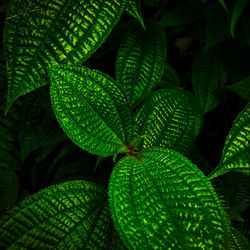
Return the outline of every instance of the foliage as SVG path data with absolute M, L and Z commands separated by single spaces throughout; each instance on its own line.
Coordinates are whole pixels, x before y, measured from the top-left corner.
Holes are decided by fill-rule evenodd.
M 5 0 L 0 7 L 0 14 L 4 21 L 0 47 L 0 249 L 245 249 L 249 249 L 250 229 L 250 102 L 250 35 L 249 2 L 240 0 L 216 1 L 197 0 L 187 1 L 159 0 L 39 0 Z

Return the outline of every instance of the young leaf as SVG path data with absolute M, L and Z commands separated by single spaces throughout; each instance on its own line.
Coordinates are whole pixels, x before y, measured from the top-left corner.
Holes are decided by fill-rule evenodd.
M 133 17 L 139 21 L 143 29 L 146 30 L 146 28 L 143 21 L 141 11 L 141 4 L 140 0 L 128 0 L 126 11 Z
M 244 8 L 247 4 L 250 1 L 248 0 L 235 0 L 233 9 L 232 14 L 231 23 L 230 28 L 232 37 L 235 38 L 235 28 L 239 18 Z
M 220 100 L 224 93 L 223 88 L 227 80 L 227 76 L 225 71 L 216 55 L 213 51 L 207 51 L 205 52 L 199 51 L 195 57 L 193 62 L 192 69 L 192 83 L 195 94 L 197 99 L 200 104 L 203 113 L 207 113 L 217 106 L 220 102 Z
M 119 49 L 116 61 L 116 75 L 117 81 L 121 83 L 127 95 L 128 100 L 131 107 L 135 105 L 143 98 L 149 94 L 156 86 L 159 82 L 165 64 L 166 56 L 166 41 L 164 31 L 157 22 L 149 21 L 151 22 L 146 22 L 147 31 L 143 31 L 138 25 L 129 31 Z
M 246 238 L 235 228 L 233 227 L 231 228 L 232 232 L 230 244 L 230 249 L 232 249 L 245 250 L 250 249 L 250 243 L 247 238 Z
M 55 249 L 53 248 L 62 249 L 108 249 L 112 244 L 117 243 L 116 247 L 119 249 L 119 241 L 115 236 L 109 210 L 108 208 L 106 191 L 101 187 L 95 184 L 83 181 L 73 181 L 49 187 L 31 196 L 12 209 L 0 222 L 0 245 L 1 249 Z
M 250 101 L 250 76 L 247 77 L 243 79 L 238 82 L 228 86 L 226 86 L 227 89 L 231 91 L 236 93 L 241 98 L 246 101 Z
M 131 156 L 122 158 L 115 167 L 111 175 L 109 186 L 109 202 L 111 213 L 115 226 L 124 242 L 129 249 L 200 249 L 204 248 L 227 249 L 229 230 L 226 217 L 221 205 L 211 184 L 201 171 L 187 159 L 175 151 L 165 149 L 156 148 L 145 150 L 137 159 Z
M 84 67 L 66 66 L 51 67 L 51 78 L 52 82 L 51 91 L 51 97 L 53 108 L 59 123 L 64 131 L 74 143 L 91 153 L 103 156 L 110 156 L 117 152 L 127 152 L 125 145 L 129 142 L 130 134 L 132 127 L 132 115 L 129 110 L 127 101 L 123 93 L 113 79 L 104 73 Z
M 229 171 L 236 171 L 245 173 L 250 174 L 250 115 L 250 103 L 248 103 L 241 113 L 237 117 L 234 122 L 231 130 L 227 138 L 225 143 L 221 160 L 219 164 L 215 170 L 210 174 L 210 179 L 214 178 L 218 176 L 226 173 Z
M 28 0 L 12 0 L 6 17 L 4 38 L 8 63 L 8 107 L 18 97 L 46 84 L 48 80 L 46 67 L 57 64 L 65 63 L 73 63 L 79 65 L 93 54 L 96 49 L 103 43 L 119 19 L 125 7 L 126 0 L 97 0 L 93 1 L 85 0 L 78 1 L 74 0 L 70 1 L 62 0 L 57 1 L 39 0 L 30 1 Z
M 157 146 L 165 148 L 170 148 L 184 154 L 191 150 L 192 145 L 199 129 L 197 125 L 201 123 L 202 118 L 200 114 L 197 114 L 195 109 L 193 108 L 187 95 L 183 90 L 177 89 L 156 90 L 144 104 L 139 111 L 136 117 L 137 135 L 139 136 L 143 136 L 143 140 L 141 141 L 140 148 L 146 148 L 154 146 Z

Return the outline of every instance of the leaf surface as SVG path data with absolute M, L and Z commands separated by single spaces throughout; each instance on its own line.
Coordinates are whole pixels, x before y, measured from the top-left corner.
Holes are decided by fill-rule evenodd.
M 139 21 L 143 29 L 145 30 L 146 28 L 144 24 L 144 23 L 141 12 L 141 1 L 139 0 L 128 0 L 127 7 L 126 6 L 126 11 L 133 17 Z
M 121 83 L 126 93 L 130 106 L 136 105 L 139 101 L 150 93 L 156 86 L 159 83 L 165 62 L 166 58 L 166 41 L 164 31 L 157 22 L 149 21 L 151 22 L 146 22 L 147 31 L 143 31 L 137 24 L 133 29 L 129 30 L 119 49 L 116 61 L 116 80 Z
M 128 143 L 132 126 L 132 115 L 128 107 L 128 104 L 123 93 L 113 79 L 107 75 L 99 71 L 89 69 L 84 67 L 64 66 L 60 66 L 51 68 L 52 87 L 51 85 L 51 97 L 53 108 L 59 123 L 65 132 L 73 142 L 82 148 L 93 154 L 97 154 L 101 156 L 108 156 L 113 155 L 117 152 L 127 152 L 125 145 Z
M 201 171 L 187 159 L 178 153 L 171 150 L 156 148 L 145 150 L 137 159 L 131 156 L 122 158 L 115 167 L 112 173 L 109 185 L 109 203 L 114 224 L 124 242 L 129 249 L 191 249 L 206 248 L 227 249 L 229 230 L 225 214 L 211 184 Z
M 171 66 L 171 65 L 167 63 L 164 67 L 163 73 L 160 81 L 159 85 L 164 88 L 175 88 L 180 86 L 180 82 L 181 82 L 179 74 L 176 72 L 175 68 Z
M 250 249 L 250 244 L 247 238 L 244 237 L 236 228 L 232 227 L 232 233 L 231 240 L 230 249 L 245 250 L 246 250 Z
M 83 181 L 73 181 L 49 187 L 31 196 L 13 208 L 0 222 L 0 247 L 3 249 L 18 249 L 22 248 L 29 249 L 60 249 L 64 248 L 69 249 L 109 249 L 110 245 L 114 244 L 119 249 L 119 243 L 122 245 L 120 241 L 115 236 L 109 210 L 108 208 L 106 191 L 101 187 L 95 184 Z
M 238 115 L 233 123 L 231 130 L 227 138 L 225 143 L 221 160 L 219 164 L 215 170 L 210 174 L 210 179 L 214 178 L 218 176 L 226 173 L 229 171 L 237 171 L 245 173 L 250 175 L 250 103 L 248 103 L 241 113 Z
M 125 7 L 126 0 L 100 0 L 96 1 L 82 0 L 54 0 L 50 1 L 46 0 L 36 0 L 32 1 L 26 0 L 13 0 L 10 4 L 6 18 L 4 36 L 8 65 L 8 102 L 10 107 L 12 102 L 20 96 L 48 83 L 47 66 L 64 63 L 71 63 L 81 65 L 102 44 L 118 21 Z

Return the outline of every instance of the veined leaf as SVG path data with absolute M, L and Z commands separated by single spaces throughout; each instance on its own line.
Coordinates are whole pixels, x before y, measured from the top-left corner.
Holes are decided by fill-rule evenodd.
M 175 88 L 180 86 L 180 77 L 178 73 L 176 71 L 171 65 L 167 63 L 164 68 L 163 73 L 161 79 L 159 83 L 160 86 L 164 88 Z
M 192 145 L 199 131 L 202 118 L 191 105 L 189 98 L 185 92 L 185 91 L 178 89 L 164 89 L 155 91 L 147 101 L 143 105 L 136 116 L 137 136 L 142 137 L 142 141 L 138 148 L 146 148 L 154 146 L 157 146 L 165 148 L 170 148 L 184 154 L 191 150 Z
M 250 244 L 247 238 L 244 237 L 240 232 L 241 231 L 239 231 L 233 227 L 232 226 L 232 231 L 230 247 L 231 250 L 237 249 L 238 250 L 246 250 L 250 249 Z
M 47 66 L 64 63 L 71 63 L 79 65 L 93 54 L 96 49 L 100 47 L 119 19 L 125 7 L 126 0 L 95 0 L 91 1 L 87 0 L 73 0 L 69 1 L 65 0 L 36 0 L 32 1 L 28 0 L 12 0 L 6 17 L 4 38 L 6 49 L 8 64 L 8 101 L 9 107 L 16 98 L 48 83 L 47 70 Z
M 159 82 L 162 73 L 166 58 L 166 41 L 164 31 L 157 22 L 150 21 L 152 22 L 146 22 L 147 31 L 143 31 L 138 25 L 129 31 L 119 49 L 116 61 L 116 75 L 117 81 L 121 83 L 127 95 L 130 106 L 136 105 L 139 101 L 150 93 L 156 86 Z
M 239 96 L 246 101 L 250 101 L 250 76 L 247 77 L 243 79 L 238 82 L 228 86 L 226 86 L 227 89 L 231 91 L 236 93 Z
M 18 249 L 22 248 L 27 249 L 60 249 L 64 248 L 69 249 L 109 249 L 110 245 L 117 243 L 116 249 L 119 249 L 119 240 L 115 236 L 107 202 L 107 195 L 105 190 L 101 187 L 95 184 L 83 181 L 73 181 L 49 187 L 31 196 L 12 209 L 0 222 L 0 245 L 1 249 Z
M 126 11 L 133 17 L 139 21 L 144 30 L 146 30 L 146 28 L 143 21 L 141 11 L 141 4 L 140 0 L 128 0 L 127 7 L 126 6 Z
M 232 16 L 230 28 L 232 37 L 235 38 L 235 28 L 239 18 L 244 8 L 247 4 L 250 1 L 248 0 L 235 0 L 233 9 L 232 14 Z
M 214 178 L 218 176 L 226 173 L 229 171 L 236 171 L 245 173 L 250 174 L 250 103 L 248 103 L 241 113 L 237 117 L 233 123 L 232 128 L 226 140 L 224 147 L 221 161 L 217 167 L 210 175 L 210 179 Z
M 131 156 L 122 158 L 115 167 L 111 175 L 109 186 L 109 202 L 111 213 L 115 226 L 124 242 L 129 249 L 196 249 L 201 248 L 227 249 L 229 230 L 226 217 L 221 205 L 211 184 L 201 171 L 187 159 L 175 151 L 165 149 L 156 148 L 145 150 L 137 159 Z
M 63 66 L 60 66 L 51 68 L 51 76 L 52 80 L 51 93 L 52 104 L 57 118 L 62 128 L 74 143 L 91 153 L 103 156 L 108 156 L 113 155 L 117 152 L 127 152 L 125 145 L 129 143 L 130 133 L 132 126 L 132 117 L 126 100 L 123 93 L 113 79 L 101 72 L 95 70 L 91 70 L 85 67 Z
M 195 94 L 203 112 L 206 113 L 210 111 L 217 106 L 220 102 L 221 97 L 223 96 L 224 92 L 223 88 L 227 80 L 227 76 L 225 71 L 219 60 L 216 55 L 213 51 L 209 51 L 205 52 L 199 51 L 194 59 L 192 67 L 192 83 Z

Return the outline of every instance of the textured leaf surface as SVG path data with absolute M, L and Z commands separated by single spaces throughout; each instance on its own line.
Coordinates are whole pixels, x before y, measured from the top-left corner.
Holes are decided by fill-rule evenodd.
M 5 41 L 8 64 L 8 77 L 9 81 L 8 98 L 9 106 L 16 98 L 48 83 L 46 67 L 60 63 L 72 63 L 80 65 L 102 44 L 120 17 L 125 7 L 126 0 L 100 0 L 96 1 L 82 0 L 55 0 L 51 1 L 45 0 L 12 0 L 6 17 L 5 30 Z
M 205 113 L 209 112 L 219 104 L 224 92 L 222 88 L 225 84 L 227 80 L 227 76 L 225 71 L 216 55 L 213 51 L 201 52 L 201 51 L 195 56 L 192 68 L 192 83 L 196 98 L 200 104 L 202 111 Z
M 232 250 L 249 250 L 250 248 L 250 244 L 248 240 L 243 235 L 236 229 L 232 227 L 232 232 L 230 248 Z
M 61 66 L 59 67 L 52 67 L 51 72 L 52 81 L 51 94 L 52 104 L 57 118 L 62 128 L 74 143 L 91 153 L 103 156 L 108 156 L 112 155 L 116 152 L 126 152 L 125 145 L 129 142 L 130 131 L 132 128 L 132 117 L 126 100 L 123 93 L 112 78 L 98 71 L 82 67 Z
M 164 88 L 175 88 L 179 86 L 180 86 L 180 77 L 179 75 L 174 68 L 170 64 L 166 64 L 164 68 L 163 72 L 159 85 Z
M 211 173 L 210 178 L 214 178 L 231 170 L 233 171 L 237 171 L 245 173 L 250 174 L 250 103 L 248 103 L 241 113 L 237 117 L 233 123 L 232 128 L 226 140 L 224 147 L 221 161 L 215 170 Z
M 246 101 L 250 101 L 250 76 L 247 77 L 236 83 L 228 86 L 226 88 L 234 92 L 239 96 Z
M 200 129 L 202 117 L 196 111 L 192 106 L 188 97 L 184 91 L 177 89 L 166 89 L 160 90 L 154 92 L 141 108 L 136 116 L 137 136 L 142 137 L 140 148 L 146 148 L 156 146 L 173 149 L 184 154 L 190 150 L 193 142 Z
M 171 150 L 163 149 L 148 149 L 140 155 L 139 160 L 133 157 L 125 157 L 121 159 L 115 167 L 112 173 L 109 185 L 109 202 L 112 216 L 115 226 L 128 248 L 133 249 L 200 249 L 204 248 L 227 249 L 228 239 L 228 226 L 224 212 L 213 188 L 211 184 L 199 169 L 183 156 Z
M 49 187 L 28 198 L 12 209 L 0 222 L 0 245 L 1 249 L 63 249 L 108 249 L 111 244 L 120 241 L 115 237 L 109 210 L 108 208 L 106 191 L 102 188 L 94 184 L 83 181 L 75 181 Z M 119 245 L 115 246 L 119 249 Z
M 130 105 L 132 106 L 150 93 L 156 86 L 159 83 L 165 62 L 166 56 L 166 43 L 164 31 L 157 22 L 146 22 L 147 31 L 143 31 L 141 27 L 135 25 L 133 29 L 129 30 L 119 49 L 116 61 L 116 75 L 117 81 L 121 83 L 126 93 Z
M 146 29 L 142 18 L 141 9 L 141 4 L 140 0 L 128 0 L 127 7 L 126 6 L 126 11 L 133 17 L 139 21 L 144 30 Z

